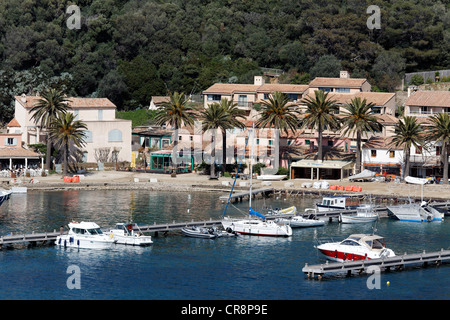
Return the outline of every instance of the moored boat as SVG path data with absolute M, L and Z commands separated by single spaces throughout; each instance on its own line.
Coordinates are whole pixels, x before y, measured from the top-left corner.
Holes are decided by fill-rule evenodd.
M 137 246 L 144 246 L 151 245 L 153 242 L 151 236 L 147 236 L 143 235 L 140 231 L 136 232 L 134 229 L 139 227 L 137 225 L 130 223 L 117 223 L 114 228 L 110 230 L 110 236 L 115 240 L 117 244 Z
M 388 206 L 387 208 L 389 215 L 400 221 L 419 222 L 423 222 L 442 221 L 445 214 L 437 210 L 431 206 L 427 206 L 425 202 L 420 205 L 414 203 L 392 206 Z
M 378 215 L 373 209 L 373 207 L 369 205 L 365 205 L 365 206 L 358 207 L 357 210 L 356 215 L 347 215 L 341 214 L 339 219 L 341 223 L 348 224 L 367 223 L 374 222 L 378 219 Z
M 321 254 L 323 254 L 327 259 L 340 262 L 347 260 L 355 260 L 374 259 L 386 257 L 391 257 L 395 256 L 394 251 L 385 246 L 383 237 L 377 235 L 357 234 L 352 234 L 347 238 L 340 242 L 331 242 L 320 244 L 317 248 Z
M 351 206 L 347 205 L 347 201 L 348 197 L 344 196 L 325 196 L 327 197 L 323 197 L 322 202 L 316 204 L 317 209 L 321 212 L 325 211 L 334 210 L 336 210 L 355 209 L 359 207 L 359 205 L 355 205 Z
M 219 235 L 214 229 L 195 226 L 191 226 L 193 227 L 187 227 L 181 228 L 181 232 L 185 235 L 191 237 L 207 239 L 214 239 L 218 237 Z
M 109 235 L 104 234 L 100 228 L 96 223 L 92 222 L 72 222 L 68 224 L 69 229 L 68 233 L 57 236 L 55 244 L 62 247 L 86 248 L 93 249 L 108 249 L 113 247 L 116 242 L 113 238 Z

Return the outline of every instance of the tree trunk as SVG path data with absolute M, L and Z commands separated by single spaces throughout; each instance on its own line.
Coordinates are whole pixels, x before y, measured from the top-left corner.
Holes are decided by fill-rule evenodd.
M 215 170 L 215 149 L 216 131 L 218 129 L 214 129 L 212 130 L 211 143 L 211 159 L 210 172 L 210 176 L 211 178 L 215 178 L 216 177 Z
M 177 167 L 178 141 L 178 126 L 176 126 L 174 132 L 174 141 L 172 153 L 172 173 L 177 171 Z
M 361 172 L 362 167 L 361 154 L 361 133 L 358 129 L 357 134 L 357 144 L 356 161 L 356 174 Z
M 446 142 L 443 142 L 442 148 L 443 152 L 443 184 L 449 184 L 448 179 L 448 147 Z
M 322 161 L 323 160 L 322 151 L 322 126 L 320 122 L 319 121 L 318 130 L 318 160 Z
M 222 159 L 222 175 L 223 177 L 226 170 L 226 165 L 227 157 L 226 153 L 227 145 L 226 130 L 222 130 L 222 148 L 223 152 Z
M 51 167 L 51 154 L 52 142 L 47 128 L 47 145 L 46 156 L 45 169 L 49 171 L 50 171 Z
M 63 167 L 63 176 L 67 176 L 68 172 L 68 150 L 69 146 L 67 145 L 65 145 L 64 148 Z
M 409 176 L 410 166 L 410 149 L 407 149 L 405 153 L 405 157 L 404 164 L 405 162 L 404 169 L 401 175 L 401 180 L 403 181 L 406 176 Z

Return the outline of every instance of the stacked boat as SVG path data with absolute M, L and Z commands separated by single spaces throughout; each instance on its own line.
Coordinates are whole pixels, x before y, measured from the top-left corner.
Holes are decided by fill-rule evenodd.
M 444 217 L 444 213 L 441 212 L 431 206 L 428 206 L 426 202 L 423 201 L 420 205 L 412 203 L 387 207 L 388 212 L 390 216 L 398 220 L 402 221 L 419 222 L 423 222 L 442 221 Z

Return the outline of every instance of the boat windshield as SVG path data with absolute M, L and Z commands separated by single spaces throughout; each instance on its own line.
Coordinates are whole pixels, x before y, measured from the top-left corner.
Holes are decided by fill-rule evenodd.
M 380 240 L 376 239 L 373 241 L 373 245 L 372 248 L 375 249 L 383 249 L 385 247 L 383 243 Z
M 99 234 L 99 235 L 103 234 L 103 233 L 100 228 L 97 228 L 93 229 L 87 229 L 87 232 L 92 235 L 96 235 Z

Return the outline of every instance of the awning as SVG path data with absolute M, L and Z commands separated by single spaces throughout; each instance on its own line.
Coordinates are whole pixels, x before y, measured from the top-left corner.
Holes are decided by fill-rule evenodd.
M 291 167 L 303 167 L 310 168 L 331 169 L 352 169 L 354 164 L 353 162 L 344 161 L 332 160 L 327 160 L 323 161 L 307 159 L 297 161 L 291 163 Z

